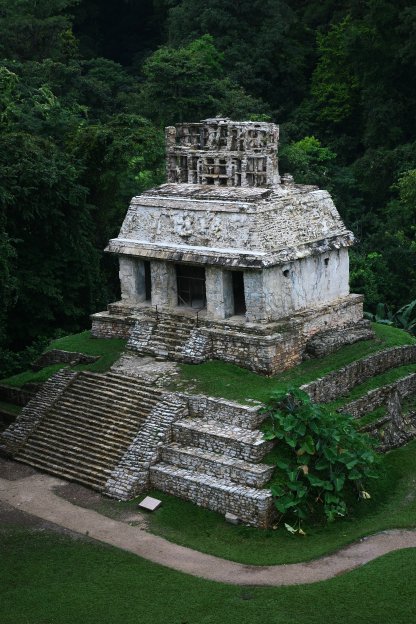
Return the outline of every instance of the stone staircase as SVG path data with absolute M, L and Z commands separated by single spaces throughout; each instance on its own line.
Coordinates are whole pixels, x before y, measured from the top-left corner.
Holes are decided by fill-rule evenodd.
M 273 470 L 272 466 L 260 463 L 264 456 L 272 447 L 272 443 L 265 441 L 261 432 L 255 428 L 258 424 L 258 416 L 253 418 L 252 422 L 246 420 L 245 427 L 237 426 L 224 414 L 212 412 L 203 417 L 180 419 L 172 425 L 173 442 L 163 447 L 161 453 L 161 461 L 150 468 L 150 480 L 153 487 L 223 514 L 232 513 L 246 523 L 260 527 L 270 526 L 273 515 L 273 503 L 270 491 L 264 487 L 271 477 Z
M 55 403 L 49 408 L 35 429 L 29 436 L 16 455 L 15 459 L 67 479 L 76 481 L 98 490 L 102 491 L 113 470 L 118 464 L 152 409 L 161 399 L 161 391 L 152 387 L 144 382 L 112 373 L 100 374 L 81 372 Z
M 149 326 L 140 320 L 133 329 L 130 336 L 127 347 L 141 355 L 152 355 L 156 357 L 176 360 L 181 359 L 182 352 L 190 338 L 192 333 L 196 326 L 196 319 L 180 316 L 165 316 L 161 316 L 159 320 L 152 323 L 152 331 L 149 331 Z

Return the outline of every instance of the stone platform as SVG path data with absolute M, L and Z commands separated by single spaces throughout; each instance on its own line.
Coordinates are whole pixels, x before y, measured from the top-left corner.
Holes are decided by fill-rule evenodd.
M 101 338 L 118 336 L 128 338 L 128 349 L 141 355 L 150 355 L 180 362 L 199 363 L 209 360 L 221 360 L 244 367 L 264 375 L 272 375 L 293 367 L 302 361 L 308 341 L 319 333 L 334 329 L 345 330 L 345 344 L 349 341 L 349 334 L 362 319 L 362 296 L 350 294 L 328 304 L 307 309 L 273 323 L 250 323 L 242 316 L 236 316 L 223 320 L 210 320 L 204 312 L 197 314 L 194 310 L 178 308 L 166 312 L 146 304 L 130 305 L 124 301 L 111 304 L 106 312 L 97 313 L 92 316 L 92 335 Z M 342 334 L 338 339 L 339 347 L 343 344 Z

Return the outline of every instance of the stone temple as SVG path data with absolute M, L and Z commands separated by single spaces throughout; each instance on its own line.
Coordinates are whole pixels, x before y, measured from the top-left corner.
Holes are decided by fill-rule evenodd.
M 118 238 L 110 241 L 107 251 L 118 255 L 120 263 L 121 301 L 111 304 L 108 311 L 93 315 L 93 334 L 99 337 L 127 337 L 127 351 L 104 374 L 74 368 L 87 355 L 62 351 L 45 353 L 49 363 L 74 363 L 49 378 L 0 438 L 0 452 L 36 468 L 88 486 L 108 496 L 123 500 L 157 489 L 223 514 L 231 521 L 263 528 L 273 526 L 276 512 L 269 484 L 274 469 L 266 459 L 273 446 L 260 431 L 265 415 L 262 405 L 247 399 L 244 404 L 194 393 L 191 387 L 173 390 L 167 371 L 178 368 L 165 360 L 196 363 L 211 359 L 226 360 L 269 376 L 295 365 L 305 357 L 322 357 L 344 344 L 375 337 L 362 318 L 362 296 L 348 294 L 348 249 L 354 238 L 342 222 L 328 193 L 315 187 L 295 185 L 290 176 L 279 177 L 277 160 L 278 128 L 275 124 L 209 119 L 198 123 L 178 125 L 167 129 L 167 183 L 133 198 Z M 377 420 L 363 426 L 377 431 L 384 448 L 401 445 L 416 434 L 416 414 L 401 413 L 400 401 L 416 393 L 416 372 L 390 385 L 377 388 L 342 407 L 357 418 L 385 405 L 385 413 Z M 302 387 L 315 402 L 326 402 L 347 396 L 351 389 L 386 370 L 416 362 L 416 345 L 411 344 L 373 353 Z
M 355 241 L 353 235 L 344 225 L 328 192 L 316 187 L 294 184 L 290 175 L 279 176 L 277 155 L 279 130 L 276 124 L 261 122 L 235 122 L 220 117 L 166 128 L 167 183 L 133 198 L 118 237 L 110 241 L 106 251 L 118 255 L 120 266 L 121 301 L 110 305 L 108 311 L 93 315 L 93 335 L 100 337 L 128 337 L 128 348 L 140 354 L 194 363 L 215 359 L 231 362 L 269 376 L 300 363 L 310 338 L 319 333 L 351 327 L 362 319 L 362 296 L 349 293 L 348 247 Z

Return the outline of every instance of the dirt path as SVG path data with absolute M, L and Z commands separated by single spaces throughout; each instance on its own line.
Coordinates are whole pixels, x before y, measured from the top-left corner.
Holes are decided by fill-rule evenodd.
M 311 562 L 294 564 L 269 566 L 258 566 L 246 565 L 225 560 L 174 544 L 162 538 L 152 535 L 141 529 L 101 515 L 95 511 L 80 507 L 59 497 L 54 493 L 53 488 L 65 484 L 62 480 L 39 473 L 12 481 L 0 478 L 0 500 L 17 509 L 75 532 L 133 553 L 151 561 L 176 570 L 207 579 L 237 585 L 279 586 L 312 583 L 325 580 L 362 565 L 380 556 L 392 551 L 416 546 L 416 530 L 393 530 L 384 532 L 357 542 L 338 552 Z

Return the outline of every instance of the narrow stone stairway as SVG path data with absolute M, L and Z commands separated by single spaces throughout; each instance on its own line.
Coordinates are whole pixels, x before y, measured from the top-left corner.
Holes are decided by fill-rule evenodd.
M 118 463 L 137 434 L 148 415 L 161 398 L 161 391 L 144 382 L 112 373 L 100 374 L 82 371 L 50 409 L 16 455 L 15 459 L 67 479 L 76 481 L 98 490 L 102 490 L 112 471 Z
M 273 504 L 270 491 L 264 487 L 271 477 L 274 467 L 260 462 L 273 445 L 269 442 L 265 441 L 261 432 L 254 428 L 259 424 L 247 422 L 245 427 L 238 426 L 219 413 L 211 413 L 202 418 L 188 418 L 177 421 L 173 424 L 173 443 L 162 447 L 161 462 L 150 468 L 151 482 L 154 487 L 171 494 L 224 514 L 232 513 L 246 523 L 261 527 L 270 526 L 273 515 Z
M 192 332 L 196 327 L 196 319 L 176 316 L 160 316 L 159 320 L 150 322 L 145 320 L 139 321 L 133 329 L 127 345 L 128 349 L 134 351 L 140 355 L 152 355 L 156 357 L 176 360 L 181 359 L 183 349 L 190 338 Z

